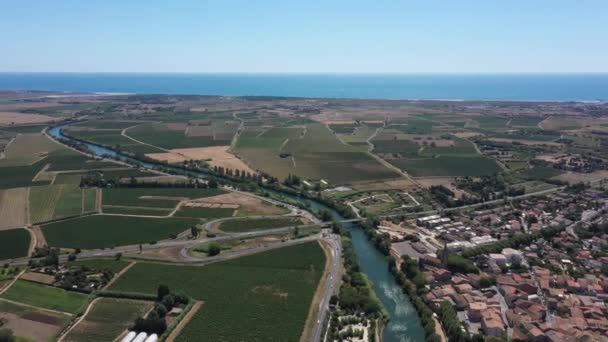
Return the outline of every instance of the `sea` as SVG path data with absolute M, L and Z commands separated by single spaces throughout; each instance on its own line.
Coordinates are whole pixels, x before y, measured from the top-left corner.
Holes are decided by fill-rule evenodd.
M 608 101 L 608 73 L 552 74 L 254 74 L 232 73 L 33 73 L 0 73 L 0 90 L 36 90 L 78 92 L 203 95 L 344 98 L 393 99 L 453 100 L 554 101 Z

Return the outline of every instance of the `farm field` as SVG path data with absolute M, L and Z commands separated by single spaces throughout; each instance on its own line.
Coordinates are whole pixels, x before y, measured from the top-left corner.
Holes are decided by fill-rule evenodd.
M 79 311 L 87 301 L 87 295 L 78 292 L 68 291 L 58 288 L 38 284 L 22 280 L 18 280 L 0 297 L 10 300 L 46 309 L 54 310 L 73 314 Z
M 27 221 L 27 210 L 28 188 L 14 188 L 12 189 L 0 190 L 0 229 L 22 227 L 26 225 Z
M 108 298 L 97 299 L 88 313 L 81 322 L 76 325 L 64 338 L 63 341 L 93 341 L 112 341 L 118 337 L 122 332 L 131 327 L 137 318 L 142 316 L 153 307 L 153 302 Z
M 94 211 L 96 204 L 95 189 L 81 189 L 75 184 L 60 184 L 54 185 L 36 187 L 30 188 L 30 222 L 37 223 L 70 216 L 75 216 L 87 212 Z
M 185 217 L 207 219 L 214 219 L 233 216 L 235 209 L 229 208 L 215 208 L 195 207 L 191 207 L 183 206 L 173 215 L 176 217 Z
M 484 157 L 447 157 L 443 157 L 424 159 L 401 159 L 387 160 L 392 164 L 404 170 L 415 177 L 436 176 L 474 176 L 489 175 L 501 171 L 501 169 L 494 160 Z
M 17 342 L 48 341 L 53 341 L 63 328 L 71 319 L 70 315 L 52 312 L 0 300 L 0 318 L 4 323 L 2 327 L 13 331 Z
M 97 144 L 128 151 L 137 154 L 161 152 L 163 150 L 150 146 L 141 144 L 130 139 L 122 135 L 120 129 L 113 130 L 109 129 L 103 130 L 69 130 L 65 132 L 69 135 L 79 139 L 89 141 Z
M 170 208 L 155 208 L 133 207 L 107 206 L 103 206 L 102 212 L 105 214 L 112 214 L 131 215 L 154 216 L 162 217 L 167 216 L 174 210 Z
M 27 257 L 30 241 L 30 234 L 26 229 L 17 228 L 19 229 L 0 230 L 0 260 L 22 257 Z
M 159 283 L 166 284 L 171 289 L 184 291 L 194 298 L 205 302 L 203 309 L 196 313 L 178 337 L 176 341 L 190 341 L 199 340 L 204 336 L 214 336 L 214 339 L 228 341 L 250 340 L 265 341 L 297 341 L 302 333 L 313 295 L 323 271 L 325 261 L 324 254 L 316 241 L 274 250 L 232 260 L 203 266 L 181 266 L 146 263 L 138 263 L 130 269 L 112 286 L 110 290 L 154 294 Z M 280 316 L 280 324 L 276 323 Z
M 184 200 L 214 196 L 224 193 L 221 189 L 196 188 L 109 188 L 103 190 L 103 205 L 124 206 L 143 207 L 166 208 L 174 208 L 180 200 Z
M 225 232 L 236 233 L 270 229 L 298 225 L 302 224 L 301 220 L 294 218 L 262 218 L 258 219 L 238 219 L 225 221 L 220 224 L 219 229 Z
M 45 160 L 41 160 L 32 165 L 12 166 L 8 166 L 0 167 L 0 189 L 5 189 L 21 187 L 26 187 L 36 185 L 42 185 L 49 184 L 49 181 L 42 181 L 38 182 L 33 180 L 37 173 L 46 165 Z
M 171 234 L 181 233 L 197 223 L 197 219 L 177 218 L 155 218 L 105 215 L 92 215 L 43 225 L 42 229 L 49 245 L 55 247 L 77 248 L 90 249 L 152 242 L 169 238 Z
M 40 133 L 27 133 L 16 136 L 5 152 L 5 158 L 0 160 L 0 167 L 7 166 L 18 166 L 29 165 L 45 157 L 48 153 L 62 148 L 62 147 L 49 139 L 44 135 Z
M 171 129 L 168 124 L 145 124 L 127 130 L 126 134 L 134 139 L 156 146 L 166 149 L 172 149 L 198 147 L 229 145 L 232 138 L 229 134 L 223 134 L 216 139 L 212 136 L 187 136 L 185 133 L 185 126 L 180 129 Z M 235 127 L 233 134 L 237 131 Z

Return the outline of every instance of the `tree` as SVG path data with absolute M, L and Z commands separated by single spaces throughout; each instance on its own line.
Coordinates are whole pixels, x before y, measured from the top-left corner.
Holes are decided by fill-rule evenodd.
M 220 246 L 219 245 L 215 243 L 211 243 L 209 246 L 207 255 L 208 254 L 210 256 L 214 256 L 220 254 L 221 250 Z
M 157 300 L 160 301 L 167 295 L 170 294 L 170 291 L 168 286 L 162 284 L 158 286 L 157 291 Z
M 195 238 L 199 237 L 200 229 L 195 226 L 192 226 L 190 229 L 192 237 Z
M 0 329 L 0 342 L 12 342 L 16 341 L 15 337 L 12 330 L 8 329 Z
M 210 179 L 212 180 L 209 180 L 208 184 L 209 188 L 218 188 L 218 183 L 214 179 Z

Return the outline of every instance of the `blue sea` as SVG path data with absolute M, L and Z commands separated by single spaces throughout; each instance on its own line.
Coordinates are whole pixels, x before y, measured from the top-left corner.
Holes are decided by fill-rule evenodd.
M 608 101 L 608 73 L 598 74 L 261 74 L 205 73 L 180 74 L 172 73 L 0 73 L 0 89 L 127 93 L 220 95 L 231 96 L 266 96 L 397 99 L 501 100 L 520 101 L 548 100 L 553 101 Z

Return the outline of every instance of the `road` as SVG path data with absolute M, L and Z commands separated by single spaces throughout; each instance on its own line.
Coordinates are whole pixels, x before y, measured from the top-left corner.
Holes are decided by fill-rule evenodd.
M 317 320 L 314 324 L 311 341 L 315 342 L 320 341 L 321 335 L 327 322 L 327 317 L 329 309 L 329 302 L 332 295 L 338 291 L 339 285 L 342 275 L 341 246 L 340 236 L 333 234 L 326 234 L 325 240 L 331 248 L 330 250 L 332 259 L 329 264 L 329 277 L 325 285 L 322 299 L 320 300 Z

